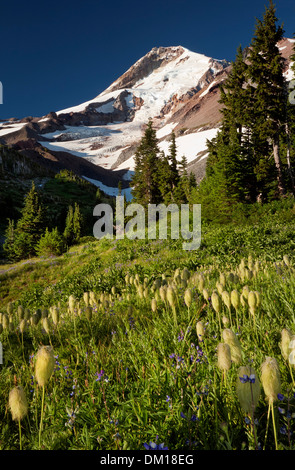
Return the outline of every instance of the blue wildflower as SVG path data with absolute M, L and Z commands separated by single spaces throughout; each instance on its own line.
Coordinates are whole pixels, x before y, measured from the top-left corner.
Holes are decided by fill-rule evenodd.
M 168 450 L 168 448 L 167 446 L 166 448 L 164 443 L 158 444 L 152 442 L 148 443 L 150 444 L 144 443 L 144 447 L 148 450 Z

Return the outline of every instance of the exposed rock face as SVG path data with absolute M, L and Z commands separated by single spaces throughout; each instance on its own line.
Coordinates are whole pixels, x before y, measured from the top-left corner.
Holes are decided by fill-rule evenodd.
M 184 49 L 180 46 L 178 47 L 174 47 L 168 48 L 164 47 L 154 48 L 142 58 L 138 61 L 126 72 L 105 91 L 107 93 L 117 90 L 125 88 L 133 88 L 141 80 L 146 77 L 158 68 L 168 63 L 172 60 L 174 60 L 184 53 Z

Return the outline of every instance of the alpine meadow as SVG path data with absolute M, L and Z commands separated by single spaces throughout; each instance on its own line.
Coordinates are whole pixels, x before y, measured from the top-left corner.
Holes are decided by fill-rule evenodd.
M 286 38 L 272 0 L 256 22 L 252 41 L 247 48 L 237 45 L 234 62 L 213 59 L 181 47 L 154 48 L 93 100 L 40 117 L 3 119 L 0 124 L 0 450 L 182 451 L 184 456 L 197 451 L 295 450 L 295 101 L 295 38 Z

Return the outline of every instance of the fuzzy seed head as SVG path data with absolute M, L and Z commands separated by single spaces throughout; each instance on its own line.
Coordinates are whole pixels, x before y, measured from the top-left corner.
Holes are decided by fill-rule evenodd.
M 290 339 L 290 341 L 288 347 L 288 358 L 289 364 L 293 365 L 294 367 L 295 363 L 295 335 L 292 335 Z
M 236 289 L 231 292 L 231 303 L 233 306 L 236 311 L 239 307 L 240 303 L 240 296 L 239 292 Z
M 167 289 L 166 286 L 161 286 L 159 289 L 159 295 L 162 301 L 165 302 L 167 297 L 167 291 L 166 293 Z
M 9 396 L 9 407 L 12 415 L 12 419 L 15 421 L 20 421 L 27 415 L 28 411 L 28 404 L 24 390 L 22 386 L 16 386 L 10 391 Z
M 38 351 L 36 357 L 35 371 L 35 375 L 38 385 L 41 387 L 45 386 L 52 374 L 54 369 L 55 361 L 52 347 L 48 346 L 42 346 Z
M 224 273 L 220 273 L 219 281 L 221 285 L 222 284 L 224 287 L 226 284 L 226 277 Z
M 291 341 L 291 339 L 293 335 L 291 331 L 289 329 L 285 328 L 281 331 L 281 341 L 279 345 L 281 350 L 282 355 L 285 360 L 288 361 L 290 352 L 289 349 L 289 345 Z
M 151 301 L 151 308 L 153 312 L 156 312 L 157 310 L 157 302 L 155 298 L 154 297 Z
M 21 319 L 20 323 L 19 324 L 19 329 L 22 334 L 25 332 L 27 321 L 25 319 Z
M 188 308 L 191 306 L 192 302 L 192 291 L 189 287 L 188 290 L 187 288 L 184 294 L 184 299 L 185 303 Z
M 7 314 L 5 313 L 4 312 L 2 319 L 2 324 L 4 329 L 10 328 L 9 327 L 9 318 Z
M 49 335 L 50 330 L 50 326 L 48 317 L 44 317 L 46 318 L 43 318 L 42 323 L 42 325 L 47 335 L 48 333 Z
M 51 312 L 52 320 L 55 326 L 58 324 L 59 320 L 59 309 L 57 307 L 53 307 L 55 308 L 52 308 Z
M 275 358 L 267 357 L 261 366 L 261 380 L 266 397 L 267 400 L 270 404 L 277 400 L 277 396 L 281 391 L 281 384 L 280 373 L 279 369 L 278 364 Z
M 243 286 L 242 293 L 243 296 L 247 301 L 248 297 L 250 290 L 248 285 L 244 285 L 246 286 Z
M 74 296 L 72 295 L 71 294 L 68 300 L 69 309 L 71 313 L 73 313 L 76 306 L 76 300 Z
M 227 371 L 230 369 L 231 365 L 231 354 L 229 345 L 225 343 L 219 343 L 217 347 L 217 353 L 218 359 L 217 364 L 220 370 Z
M 211 296 L 212 306 L 216 313 L 219 313 L 221 310 L 221 301 L 220 297 L 216 291 L 214 291 Z
M 24 318 L 24 309 L 22 305 L 19 305 L 17 309 L 17 313 L 20 321 L 21 320 Z
M 221 295 L 224 289 L 224 285 L 218 281 L 216 283 L 216 287 L 219 294 Z
M 224 342 L 229 345 L 230 348 L 232 361 L 237 364 L 239 364 L 242 360 L 242 350 L 241 345 L 236 335 L 231 329 L 228 328 L 223 330 L 222 334 Z
M 205 283 L 205 279 L 203 275 L 200 275 L 198 283 L 198 289 L 201 293 L 204 289 Z
M 222 299 L 227 308 L 230 309 L 231 307 L 231 299 L 230 295 L 228 291 L 223 291 L 222 294 Z
M 251 291 L 250 291 L 248 295 L 248 304 L 250 308 L 253 312 L 254 310 L 255 312 L 257 305 L 256 295 L 255 292 Z
M 210 300 L 209 299 L 210 294 L 209 293 L 208 289 L 205 289 L 204 287 L 203 292 L 203 296 L 206 301 Z
M 83 295 L 83 299 L 86 306 L 90 305 L 89 304 L 90 298 L 89 292 L 84 292 Z
M 167 300 L 169 303 L 171 307 L 175 307 L 176 303 L 176 295 L 174 290 L 173 287 L 169 286 L 167 289 L 166 296 L 167 294 Z
M 222 318 L 222 322 L 225 327 L 226 327 L 228 326 L 230 322 L 229 318 L 224 315 Z
M 256 291 L 254 291 L 256 298 L 256 307 L 259 308 L 261 304 L 261 296 L 260 292 Z

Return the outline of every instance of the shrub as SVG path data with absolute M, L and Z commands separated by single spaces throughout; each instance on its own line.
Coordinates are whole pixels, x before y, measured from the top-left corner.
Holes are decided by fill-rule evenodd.
M 47 227 L 45 233 L 41 237 L 36 248 L 36 253 L 37 251 L 38 256 L 47 256 L 54 255 L 58 256 L 62 254 L 62 253 L 66 251 L 65 242 L 63 237 L 58 231 L 57 227 L 49 231 Z

